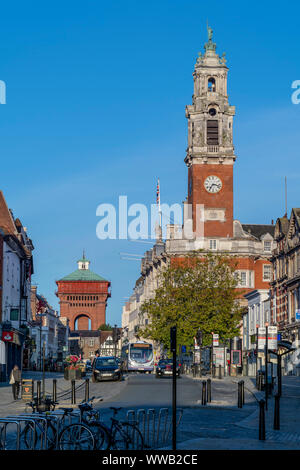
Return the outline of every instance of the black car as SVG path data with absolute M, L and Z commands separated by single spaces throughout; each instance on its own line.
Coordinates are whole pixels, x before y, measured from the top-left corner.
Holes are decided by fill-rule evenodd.
M 157 378 L 162 377 L 172 377 L 173 373 L 173 360 L 171 359 L 163 359 L 158 362 L 158 363 L 156 367 L 156 376 Z M 176 366 L 176 374 L 179 378 L 180 376 L 180 365 L 177 361 Z
M 113 380 L 117 381 L 122 379 L 122 372 L 119 366 L 119 364 L 115 357 L 111 356 L 112 357 L 98 357 L 94 359 L 92 370 L 92 381 L 94 382 L 106 380 Z

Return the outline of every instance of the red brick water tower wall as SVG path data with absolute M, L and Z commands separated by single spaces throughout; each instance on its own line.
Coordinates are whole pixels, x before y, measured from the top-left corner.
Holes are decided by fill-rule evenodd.
M 59 298 L 60 310 L 60 316 L 69 318 L 71 330 L 75 330 L 75 324 L 77 319 L 77 329 L 89 329 L 89 319 L 91 323 L 90 329 L 94 330 L 98 329 L 100 325 L 106 323 L 106 312 L 107 300 L 111 295 L 109 290 L 110 286 L 110 282 L 106 281 L 56 281 L 58 288 L 56 294 Z

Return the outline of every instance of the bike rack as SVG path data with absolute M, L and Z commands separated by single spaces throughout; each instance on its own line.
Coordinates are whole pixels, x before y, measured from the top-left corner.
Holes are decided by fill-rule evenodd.
M 176 424 L 176 428 L 178 427 L 181 421 L 181 420 L 183 413 L 183 409 L 179 408 L 178 410 L 177 408 L 178 418 Z M 172 425 L 172 420 L 170 420 L 170 422 L 169 429 L 167 434 L 166 441 L 166 443 L 168 439 L 171 431 Z
M 12 416 L 12 418 L 20 421 L 21 422 L 30 422 L 32 423 L 34 428 L 33 435 L 33 447 L 35 442 L 36 428 L 36 422 L 38 421 L 42 424 L 43 428 L 41 432 L 41 439 L 40 450 L 45 449 L 46 449 L 48 424 L 47 420 L 48 419 L 43 416 L 39 416 L 38 414 L 31 415 L 30 418 L 26 415 L 21 414 L 21 415 Z M 29 450 L 34 450 L 34 448 L 33 448 Z
M 127 417 L 128 422 L 136 422 L 138 427 L 142 434 L 145 444 L 151 448 L 154 448 L 167 442 L 172 428 L 172 420 L 169 424 L 169 408 L 161 408 L 158 410 L 152 409 L 144 410 L 146 409 L 132 410 L 128 410 Z M 177 427 L 179 426 L 183 413 L 183 409 L 180 408 L 176 411 L 178 412 L 176 426 Z M 157 410 L 158 412 L 158 418 L 157 415 Z
M 33 430 L 34 436 L 35 438 L 36 428 L 36 424 L 34 420 L 30 418 L 25 418 L 21 416 L 9 416 L 11 417 L 0 418 L 0 423 L 4 423 L 3 430 L 4 433 L 3 446 L 5 448 L 7 432 L 7 425 L 13 423 L 17 425 L 16 450 L 20 450 L 20 445 L 21 427 L 21 423 L 24 422 L 31 422 L 33 425 Z
M 147 412 L 147 438 L 146 442 L 150 447 L 150 428 L 151 416 L 152 418 L 153 425 L 152 428 L 152 445 L 154 445 L 155 427 L 155 409 L 148 409 Z
M 165 439 L 167 424 L 169 412 L 168 408 L 161 408 L 159 411 L 158 421 L 157 428 L 156 441 L 156 445 L 159 443 L 160 439 L 159 440 L 160 434 L 160 425 L 164 416 L 165 416 L 164 429 L 162 438 L 161 440 L 163 444 L 165 441 Z
M 140 409 L 138 410 L 137 411 L 137 425 L 139 429 L 142 433 L 142 435 L 145 442 L 146 428 L 146 412 L 144 409 Z M 143 425 L 142 424 L 143 430 L 140 429 L 140 425 L 141 419 L 142 417 L 142 421 Z

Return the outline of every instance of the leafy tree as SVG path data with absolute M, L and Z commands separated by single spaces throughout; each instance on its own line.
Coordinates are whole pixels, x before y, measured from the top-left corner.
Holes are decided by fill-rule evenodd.
M 109 324 L 103 323 L 105 324 L 100 325 L 100 328 L 99 326 L 98 330 L 105 331 L 112 331 L 113 329 L 113 327 Z
M 218 333 L 221 341 L 237 335 L 239 331 L 238 327 L 243 313 L 237 298 L 242 294 L 236 290 L 238 279 L 235 274 L 236 264 L 234 257 L 220 254 L 206 253 L 196 251 L 183 258 L 173 260 L 168 268 L 161 274 L 154 298 L 144 302 L 139 313 L 143 317 L 146 313 L 149 319 L 149 324 L 140 331 L 140 336 L 153 339 L 168 348 L 170 341 L 170 327 L 177 325 L 177 345 L 193 346 L 198 327 L 202 330 L 203 338 L 203 345 L 211 344 L 211 332 Z

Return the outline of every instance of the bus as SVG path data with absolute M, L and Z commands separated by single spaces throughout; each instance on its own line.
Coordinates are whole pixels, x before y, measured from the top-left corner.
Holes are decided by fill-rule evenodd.
M 136 342 L 127 344 L 122 347 L 121 358 L 123 362 L 123 366 L 124 370 L 129 372 L 134 371 L 146 373 L 146 372 L 150 373 L 154 371 L 154 366 L 153 345 L 149 343 L 141 341 Z

